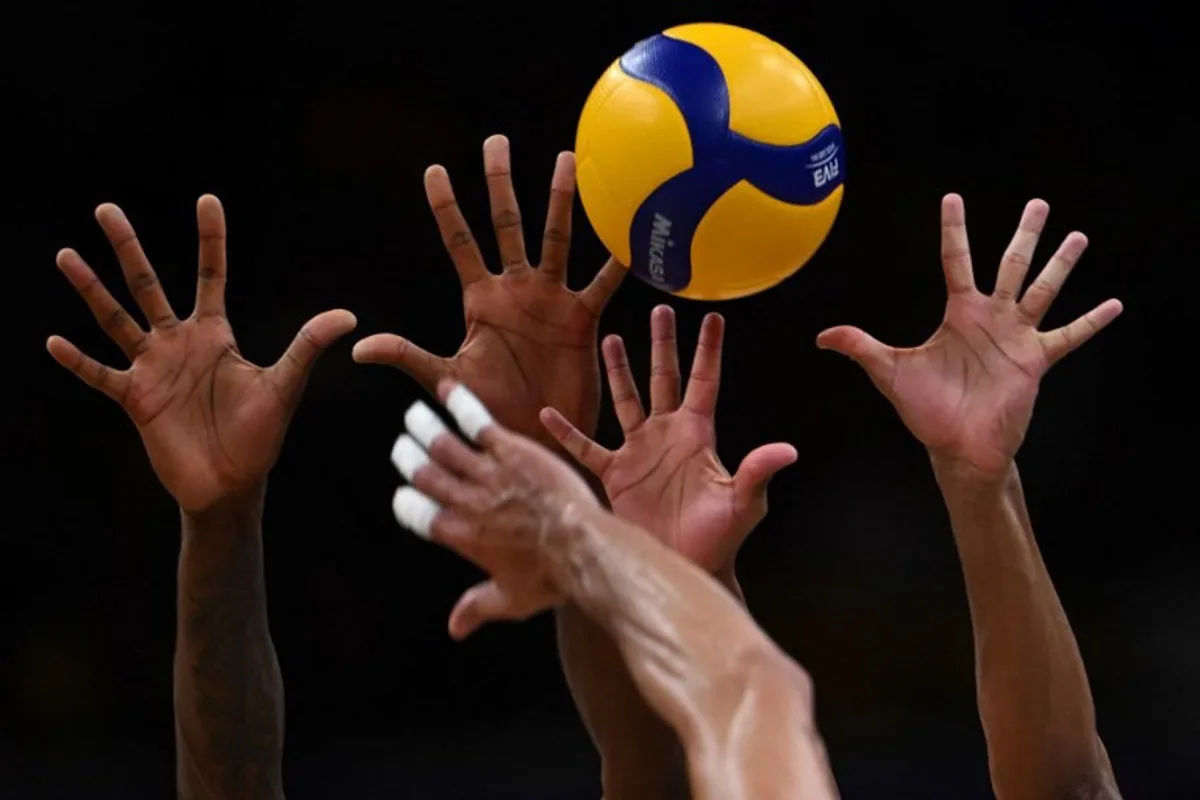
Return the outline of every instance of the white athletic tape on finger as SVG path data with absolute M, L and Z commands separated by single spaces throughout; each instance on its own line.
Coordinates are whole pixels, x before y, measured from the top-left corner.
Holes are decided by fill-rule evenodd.
M 430 460 L 428 455 L 412 436 L 404 434 L 397 439 L 391 453 L 391 460 L 401 474 L 407 481 L 412 482 L 414 474 Z
M 403 486 L 396 491 L 393 500 L 393 512 L 399 524 L 408 529 L 422 539 L 429 539 L 431 535 L 431 528 L 434 520 L 441 510 L 440 506 L 417 490 L 409 486 Z
M 406 413 L 404 419 L 407 430 L 418 443 L 427 450 L 431 447 L 434 440 L 439 436 L 448 431 L 447 427 L 433 410 L 423 401 L 418 400 L 412 404 Z
M 446 401 L 447 408 L 469 440 L 475 441 L 483 430 L 493 424 L 493 418 L 481 401 L 463 385 L 459 384 L 450 393 Z

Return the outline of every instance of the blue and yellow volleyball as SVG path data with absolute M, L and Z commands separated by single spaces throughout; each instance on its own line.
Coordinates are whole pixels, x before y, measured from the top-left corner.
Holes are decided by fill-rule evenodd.
M 608 68 L 590 93 L 580 119 L 576 141 L 578 189 L 584 209 L 602 244 L 638 277 L 670 293 L 697 300 L 727 300 L 761 292 L 785 280 L 810 260 L 831 230 L 844 194 L 845 158 L 841 127 L 830 98 L 811 71 L 791 52 L 763 35 L 731 25 L 704 23 L 678 26 L 638 43 Z

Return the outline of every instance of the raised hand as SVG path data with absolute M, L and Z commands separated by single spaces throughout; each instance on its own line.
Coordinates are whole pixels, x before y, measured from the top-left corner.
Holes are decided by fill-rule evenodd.
M 456 354 L 448 358 L 435 356 L 402 337 L 382 333 L 362 339 L 354 348 L 355 361 L 400 367 L 432 393 L 440 379 L 452 377 L 470 386 L 507 428 L 544 441 L 549 439 L 538 420 L 538 409 L 552 404 L 583 430 L 594 433 L 599 409 L 599 370 L 596 345 L 599 316 L 627 270 L 610 259 L 586 289 L 575 293 L 565 285 L 575 183 L 575 165 L 572 153 L 559 154 L 553 178 L 539 266 L 534 269 L 527 255 L 520 213 L 512 184 L 509 143 L 504 136 L 492 136 L 484 144 L 484 163 L 493 222 L 503 267 L 501 274 L 490 273 L 457 203 L 446 169 L 433 165 L 424 175 L 427 197 L 462 284 L 467 337 Z
M 184 320 L 177 318 L 125 214 L 113 204 L 100 205 L 95 214 L 118 258 L 129 290 L 150 326 L 145 330 L 131 317 L 74 249 L 59 252 L 56 264 L 131 363 L 124 371 L 104 366 L 61 337 L 51 336 L 46 345 L 53 358 L 88 384 L 118 402 L 137 426 L 159 479 L 186 512 L 200 512 L 262 483 L 276 460 L 287 427 L 315 360 L 324 349 L 355 326 L 355 318 L 347 310 L 324 311 L 305 324 L 280 360 L 269 368 L 258 367 L 241 356 L 225 312 L 226 228 L 223 209 L 217 198 L 207 194 L 196 203 L 199 238 L 199 280 L 194 311 Z
M 934 455 L 983 475 L 1002 476 L 1021 444 L 1030 421 L 1040 380 L 1049 368 L 1112 322 L 1123 310 L 1120 302 L 1111 298 L 1068 325 L 1042 333 L 1037 328 L 1086 247 L 1087 237 L 1077 232 L 1070 233 L 1023 296 L 1020 292 L 1050 208 L 1043 200 L 1028 202 L 1017 230 L 1002 259 L 993 294 L 984 296 L 975 286 L 961 197 L 951 194 L 942 201 L 942 260 L 949 297 L 941 326 L 923 345 L 913 348 L 888 347 L 857 328 L 842 326 L 821 332 L 817 346 L 842 353 L 856 361 L 895 407 L 910 430 Z
M 545 448 L 494 423 L 488 410 L 465 386 L 447 378 L 440 383 L 436 391 L 467 436 L 483 448 L 482 453 L 469 447 L 448 429 L 428 406 L 418 400 L 405 415 L 406 433 L 398 439 L 392 453 L 393 462 L 412 486 L 399 489 L 393 503 L 396 519 L 422 537 L 432 538 L 451 548 L 489 573 L 490 579 L 465 592 L 449 619 L 451 635 L 461 639 L 489 619 L 521 620 L 563 601 L 564 594 L 547 561 L 549 541 L 574 513 L 599 505 L 590 489 L 566 463 Z
M 661 304 L 651 314 L 652 354 L 649 416 L 643 407 L 620 336 L 606 337 L 603 350 L 611 395 L 626 440 L 617 451 L 606 450 L 581 432 L 553 407 L 542 410 L 542 422 L 568 453 L 602 481 L 614 513 L 648 531 L 685 556 L 713 573 L 729 568 L 739 546 L 767 512 L 766 488 L 770 477 L 797 459 L 796 449 L 785 443 L 768 444 L 749 453 L 731 477 L 716 455 L 714 421 L 720 378 L 724 322 L 718 313 L 707 314 L 703 322 L 687 388 L 681 400 L 681 375 L 676 342 L 675 314 L 671 308 Z

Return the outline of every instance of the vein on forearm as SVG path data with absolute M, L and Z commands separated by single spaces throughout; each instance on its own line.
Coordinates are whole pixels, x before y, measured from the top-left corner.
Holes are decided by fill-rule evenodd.
M 196 517 L 185 514 L 179 571 L 177 643 L 175 661 L 175 698 L 180 797 L 228 800 L 275 800 L 282 797 L 283 689 L 278 663 L 268 628 L 260 521 L 262 505 L 253 501 Z

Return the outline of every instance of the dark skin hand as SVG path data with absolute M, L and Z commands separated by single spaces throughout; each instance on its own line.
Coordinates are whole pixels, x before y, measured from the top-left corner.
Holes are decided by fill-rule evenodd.
M 432 394 L 441 379 L 452 378 L 462 382 L 483 401 L 502 425 L 556 450 L 560 447 L 538 418 L 542 407 L 553 407 L 584 434 L 595 436 L 600 404 L 600 373 L 597 343 L 599 316 L 627 272 L 610 258 L 584 291 L 574 292 L 565 285 L 575 184 L 575 162 L 570 152 L 559 155 L 553 178 L 539 266 L 533 268 L 526 252 L 521 217 L 511 179 L 511 159 L 508 139 L 493 135 L 484 144 L 484 162 L 492 219 L 503 267 L 499 274 L 490 272 L 458 206 L 445 169 L 434 165 L 425 174 L 426 192 L 444 242 L 462 283 L 466 338 L 454 357 L 438 358 L 398 335 L 383 334 L 367 337 L 354 347 L 355 361 L 400 367 Z M 597 732 L 587 709 L 603 702 L 610 678 L 623 686 L 628 683 L 621 657 L 606 634 L 570 603 L 558 613 L 559 643 L 568 680 L 595 739 Z M 628 734 L 618 745 L 624 753 L 644 753 L 633 737 L 657 722 L 639 700 L 631 715 L 619 715 L 619 728 Z
M 652 347 L 649 414 L 640 399 L 622 339 L 616 335 L 605 338 L 603 351 L 613 403 L 626 440 L 613 452 L 587 437 L 553 408 L 544 409 L 541 419 L 565 450 L 603 483 L 614 514 L 650 532 L 662 542 L 715 575 L 732 577 L 735 555 L 740 545 L 767 513 L 766 487 L 771 477 L 797 459 L 796 449 L 785 443 L 766 444 L 747 455 L 732 475 L 716 455 L 715 417 L 720 376 L 725 321 L 716 313 L 705 316 L 686 391 L 682 393 L 674 311 L 667 305 L 655 307 L 651 319 Z
M 860 364 L 927 450 L 946 503 L 964 575 L 974 631 L 978 705 L 987 741 L 993 786 L 1001 799 L 1119 798 L 1112 768 L 1097 731 L 1094 706 L 1080 650 L 1037 546 L 1014 459 L 1028 429 L 1041 379 L 1057 363 L 1115 320 L 1122 311 L 1121 302 L 1111 298 L 1069 324 L 1047 332 L 1037 329 L 1086 247 L 1087 238 L 1071 232 L 1022 295 L 1022 289 L 1050 209 L 1044 201 L 1030 200 L 1000 265 L 994 290 L 989 296 L 976 288 L 961 197 L 949 194 L 942 203 L 942 260 L 948 296 L 942 324 L 925 343 L 912 349 L 886 346 L 859 329 L 843 326 L 821 333 L 817 345 L 845 354 Z
M 1048 332 L 1037 329 L 1088 243 L 1082 232 L 1069 234 L 1036 280 L 1020 295 L 1033 252 L 1050 210 L 1043 200 L 1030 201 L 1002 263 L 993 294 L 986 295 L 976 289 L 961 197 L 948 195 L 942 206 L 942 263 L 949 296 L 942 322 L 932 336 L 919 347 L 897 348 L 884 345 L 860 329 L 842 325 L 819 334 L 817 346 L 843 353 L 856 361 L 894 406 L 909 429 L 934 455 L 985 476 L 1003 476 L 1020 446 L 1031 418 L 1041 377 L 1055 364 L 1116 319 L 1123 309 L 1119 300 L 1108 300 L 1069 324 Z
M 596 341 L 600 314 L 626 274 L 626 269 L 610 259 L 585 289 L 575 292 L 565 285 L 575 184 L 573 154 L 560 153 L 553 178 L 539 266 L 532 266 L 526 251 L 521 217 L 512 183 L 509 141 L 503 136 L 492 136 L 484 143 L 483 154 L 492 218 L 503 267 L 501 274 L 490 272 L 457 203 L 446 169 L 433 165 L 425 174 L 425 190 L 444 242 L 462 283 L 466 338 L 456 354 L 447 358 L 434 356 L 406 339 L 389 333 L 370 336 L 357 343 L 352 354 L 357 362 L 390 365 L 404 370 L 432 394 L 441 378 L 456 378 L 475 392 L 507 427 L 544 443 L 554 444 L 537 417 L 540 409 L 549 404 L 559 409 L 578 427 L 593 434 L 597 425 L 600 400 L 600 379 Z
M 157 475 L 181 507 L 183 534 L 179 570 L 179 612 L 175 666 L 175 697 L 179 796 L 185 798 L 282 798 L 283 689 L 267 625 L 260 524 L 266 482 L 314 362 L 323 350 L 354 327 L 355 317 L 345 310 L 328 311 L 309 320 L 277 363 L 264 369 L 242 357 L 225 313 L 226 235 L 224 212 L 216 197 L 203 196 L 196 205 L 199 236 L 199 279 L 195 308 L 185 320 L 176 317 L 127 217 L 115 205 L 101 205 L 95 213 L 119 260 L 130 293 L 150 325 L 144 329 L 127 313 L 75 250 L 61 250 L 56 261 L 61 271 L 86 302 L 99 323 L 132 363 L 123 371 L 104 366 L 61 337 L 50 337 L 46 347 L 58 363 L 120 404 L 136 425 Z

